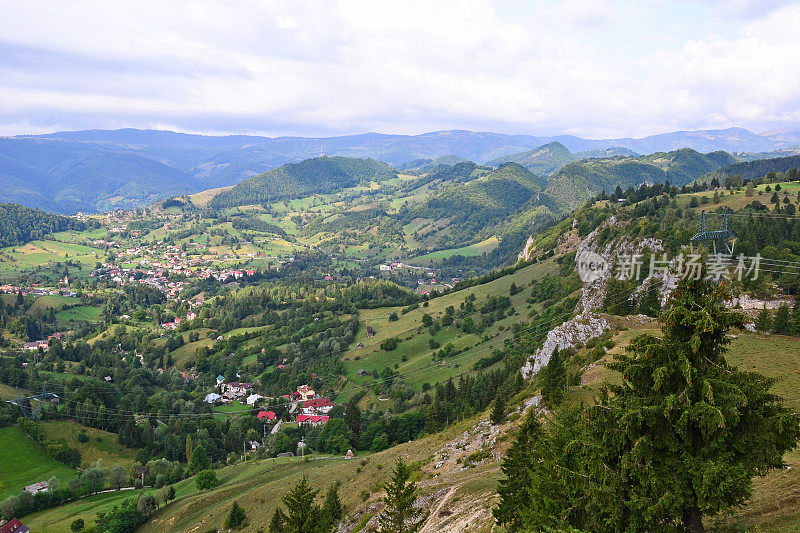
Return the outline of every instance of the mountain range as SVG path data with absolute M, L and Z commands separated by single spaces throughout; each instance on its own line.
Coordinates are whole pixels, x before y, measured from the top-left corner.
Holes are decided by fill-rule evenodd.
M 131 129 L 60 132 L 43 135 L 0 138 L 0 200 L 66 213 L 81 211 L 93 212 L 144 205 L 161 198 L 231 185 L 289 163 L 295 163 L 321 155 L 375 159 L 402 169 L 424 169 L 464 160 L 495 166 L 505 162 L 519 163 L 541 177 L 552 177 L 565 166 L 585 158 L 647 154 L 690 148 L 702 152 L 723 151 L 743 155 L 743 159 L 759 158 L 754 153 L 785 150 L 800 145 L 800 130 L 775 132 L 760 135 L 741 128 L 721 130 L 683 131 L 640 138 L 586 139 L 570 135 L 552 136 L 513 135 L 458 130 L 433 132 L 416 135 L 365 134 L 323 138 L 281 137 L 273 138 L 247 135 L 209 136 L 164 131 Z

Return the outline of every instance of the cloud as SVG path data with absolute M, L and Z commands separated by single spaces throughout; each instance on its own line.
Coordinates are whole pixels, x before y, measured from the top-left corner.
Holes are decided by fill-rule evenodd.
M 722 16 L 728 9 L 723 4 L 629 3 L 599 0 L 506 4 L 478 0 L 381 2 L 352 0 L 328 1 L 140 2 L 99 2 L 81 3 L 0 1 L 0 102 L 0 132 L 38 132 L 48 129 L 143 127 L 170 124 L 183 131 L 245 132 L 277 134 L 324 135 L 370 131 L 414 133 L 451 128 L 546 134 L 566 132 L 591 136 L 643 135 L 673 129 L 737 125 L 768 130 L 798 123 L 798 63 L 793 34 L 800 18 L 797 4 L 781 5 L 777 2 L 741 2 L 736 20 Z

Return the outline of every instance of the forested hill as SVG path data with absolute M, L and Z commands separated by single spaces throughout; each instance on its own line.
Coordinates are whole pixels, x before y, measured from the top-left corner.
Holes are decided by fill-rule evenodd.
M 698 181 L 707 181 L 707 178 L 720 177 L 732 177 L 736 175 L 741 176 L 743 180 L 755 180 L 760 178 L 771 172 L 787 172 L 800 167 L 800 156 L 796 155 L 792 156 L 733 163 L 707 175 L 702 176 Z M 788 179 L 795 180 L 794 175 Z
M 298 197 L 318 193 L 327 193 L 356 185 L 363 180 L 375 180 L 380 181 L 397 176 L 396 170 L 388 164 L 371 159 L 364 159 L 325 156 L 306 160 L 299 163 L 288 164 L 253 177 L 214 197 L 210 205 L 217 208 L 247 205 Z
M 552 177 L 545 192 L 564 206 L 573 209 L 600 191 L 613 191 L 618 185 L 622 188 L 637 187 L 644 183 L 662 183 L 668 180 L 671 184 L 681 186 L 687 184 L 698 177 L 736 162 L 736 158 L 725 152 L 715 152 L 703 154 L 691 149 L 685 148 L 670 152 L 660 152 L 648 155 L 635 157 L 615 157 L 604 159 L 590 159 L 578 161 L 568 164 Z
M 80 231 L 86 229 L 86 224 L 73 218 L 53 214 L 15 204 L 0 203 L 0 247 L 21 245 L 30 241 L 40 239 L 55 232 L 71 230 Z
M 532 172 L 541 176 L 550 176 L 562 168 L 569 163 L 575 161 L 576 157 L 562 144 L 555 141 L 531 150 L 498 158 L 486 163 L 491 166 L 498 166 L 504 163 L 510 162 L 517 163 L 527 168 Z

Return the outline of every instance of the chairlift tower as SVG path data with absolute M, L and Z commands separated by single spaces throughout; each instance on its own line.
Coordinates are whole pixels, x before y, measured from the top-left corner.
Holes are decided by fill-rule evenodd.
M 734 233 L 729 230 L 729 219 L 730 209 L 726 208 L 724 213 L 722 222 L 719 230 L 713 231 L 708 230 L 706 215 L 705 209 L 701 211 L 700 224 L 699 230 L 691 239 L 691 244 L 697 243 L 704 245 L 715 254 L 733 255 L 734 246 L 736 237 Z

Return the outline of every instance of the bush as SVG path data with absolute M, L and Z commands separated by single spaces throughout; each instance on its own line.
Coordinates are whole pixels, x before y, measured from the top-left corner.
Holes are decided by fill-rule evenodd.
M 78 532 L 84 529 L 85 525 L 85 523 L 83 519 L 82 518 L 78 518 L 71 523 L 70 528 L 72 532 Z
M 390 338 L 385 340 L 380 344 L 380 348 L 385 351 L 392 351 L 397 348 L 398 342 L 396 338 Z
M 199 490 L 208 490 L 213 488 L 219 484 L 216 474 L 213 470 L 207 469 L 199 472 L 196 477 L 196 485 Z

